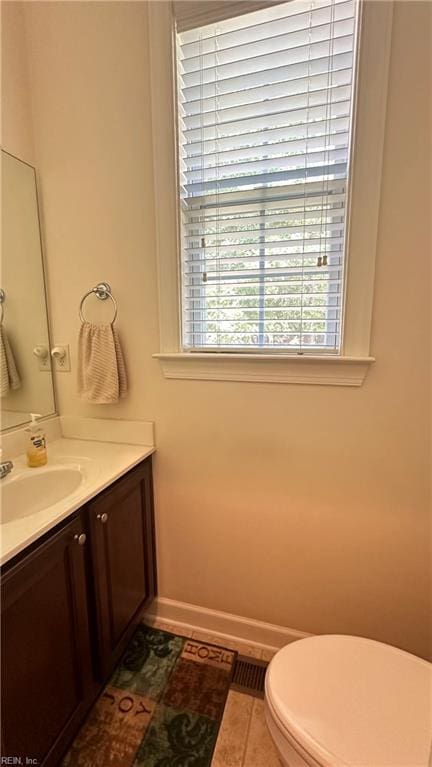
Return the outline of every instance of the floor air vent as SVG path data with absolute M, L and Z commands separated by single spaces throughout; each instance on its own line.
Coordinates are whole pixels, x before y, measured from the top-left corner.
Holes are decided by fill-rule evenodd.
M 264 683 L 266 671 L 268 663 L 264 661 L 239 655 L 236 662 L 234 672 L 231 688 L 238 691 L 258 697 L 264 698 Z

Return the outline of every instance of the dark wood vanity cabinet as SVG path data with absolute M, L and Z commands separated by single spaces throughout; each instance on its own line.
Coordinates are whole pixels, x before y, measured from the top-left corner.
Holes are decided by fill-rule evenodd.
M 1 656 L 2 756 L 37 760 L 37 764 L 49 767 L 59 764 L 62 755 L 127 644 L 145 606 L 150 603 L 156 592 L 156 582 L 151 457 L 104 491 L 68 520 L 3 568 L 1 580 Z
M 90 534 L 90 558 L 94 591 L 96 626 L 98 641 L 97 666 L 100 677 L 104 680 L 113 669 L 126 646 L 143 609 L 155 594 L 155 574 L 151 463 L 146 462 L 88 504 L 87 510 Z
M 11 568 L 2 579 L 1 598 L 2 745 L 2 756 L 21 758 L 24 765 L 26 756 L 40 764 L 48 757 L 53 765 L 62 752 L 62 743 L 73 735 L 92 699 L 93 684 L 92 680 L 84 550 L 80 542 L 85 534 L 82 520 L 76 518 Z

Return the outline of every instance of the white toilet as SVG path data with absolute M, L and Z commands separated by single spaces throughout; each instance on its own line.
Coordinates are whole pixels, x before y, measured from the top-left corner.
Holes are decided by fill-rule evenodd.
M 290 767 L 432 767 L 431 746 L 432 718 L 432 664 L 397 648 L 371 640 L 352 636 L 324 635 L 296 641 L 280 650 L 271 661 L 266 676 L 265 701 L 267 723 L 283 764 Z

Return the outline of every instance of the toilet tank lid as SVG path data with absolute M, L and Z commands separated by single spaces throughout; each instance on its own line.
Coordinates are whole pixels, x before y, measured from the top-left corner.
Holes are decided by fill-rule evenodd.
M 269 707 L 279 726 L 295 739 L 322 767 L 340 767 L 348 765 L 359 767 L 427 767 L 431 756 L 432 709 L 432 664 L 397 648 L 373 640 L 343 635 L 321 635 L 296 641 L 280 650 L 271 661 L 266 675 L 266 696 Z

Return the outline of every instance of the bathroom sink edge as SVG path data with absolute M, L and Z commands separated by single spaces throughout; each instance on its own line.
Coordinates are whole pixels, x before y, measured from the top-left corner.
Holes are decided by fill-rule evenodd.
M 41 472 L 48 473 L 50 469 L 64 468 L 66 459 L 73 459 L 77 463 L 99 463 L 99 471 L 85 478 L 76 491 L 46 508 L 26 517 L 21 517 L 0 526 L 1 534 L 0 566 L 2 566 L 57 525 L 68 517 L 150 455 L 155 452 L 155 446 L 137 445 L 66 439 L 55 440 L 48 448 L 48 463 L 45 467 L 31 468 L 26 466 L 25 455 L 14 459 L 15 469 L 19 478 L 25 472 Z M 6 482 L 5 487 L 14 481 L 13 472 Z

